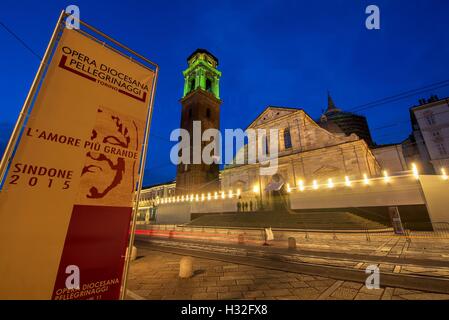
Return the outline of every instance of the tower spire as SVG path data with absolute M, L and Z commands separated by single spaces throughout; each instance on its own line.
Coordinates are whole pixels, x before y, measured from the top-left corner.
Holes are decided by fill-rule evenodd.
M 327 93 L 328 97 L 328 104 L 327 108 L 326 113 L 333 112 L 337 112 L 341 111 L 341 110 L 337 108 L 330 94 L 329 89 Z

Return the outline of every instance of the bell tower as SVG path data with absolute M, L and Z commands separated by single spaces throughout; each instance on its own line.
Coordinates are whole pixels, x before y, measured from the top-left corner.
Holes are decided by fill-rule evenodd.
M 179 164 L 177 168 L 176 191 L 177 195 L 186 195 L 218 191 L 219 187 L 219 167 L 217 163 L 207 164 L 201 160 L 201 164 L 193 164 L 193 152 L 199 152 L 193 149 L 193 125 L 195 120 L 201 122 L 201 137 L 205 130 L 213 128 L 219 130 L 220 112 L 220 106 L 222 102 L 219 96 L 219 80 L 221 76 L 221 72 L 217 69 L 218 63 L 218 59 L 205 49 L 197 49 L 187 58 L 188 68 L 182 72 L 185 80 L 183 96 L 180 102 L 182 106 L 181 115 L 181 128 L 187 130 L 190 134 L 190 164 Z M 201 154 L 196 156 L 201 158 L 202 150 L 209 142 L 201 142 Z

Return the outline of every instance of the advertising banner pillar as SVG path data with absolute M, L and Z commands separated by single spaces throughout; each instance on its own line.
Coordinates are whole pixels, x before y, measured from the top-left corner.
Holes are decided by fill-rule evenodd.
M 56 46 L 15 150 L 0 197 L 0 289 L 0 299 L 119 299 L 126 253 L 133 225 L 132 219 L 141 186 L 147 140 L 158 68 L 154 70 L 114 49 L 83 31 L 63 28 Z

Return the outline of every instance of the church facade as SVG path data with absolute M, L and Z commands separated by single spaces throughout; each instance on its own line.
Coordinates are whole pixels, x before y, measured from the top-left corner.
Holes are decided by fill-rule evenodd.
M 235 164 L 228 165 L 222 172 L 221 181 L 221 189 L 239 189 L 243 193 L 258 190 L 262 199 L 267 188 L 274 178 L 291 187 L 296 187 L 300 180 L 309 186 L 314 179 L 321 184 L 326 184 L 329 178 L 342 180 L 346 176 L 351 179 L 363 179 L 364 175 L 371 177 L 381 174 L 381 168 L 366 142 L 354 134 L 348 136 L 343 133 L 332 133 L 318 125 L 304 110 L 291 108 L 269 106 L 251 124 L 247 129 L 277 129 L 279 134 L 278 139 L 279 146 L 278 169 L 276 174 L 272 176 L 260 176 L 260 163 L 239 165 Z

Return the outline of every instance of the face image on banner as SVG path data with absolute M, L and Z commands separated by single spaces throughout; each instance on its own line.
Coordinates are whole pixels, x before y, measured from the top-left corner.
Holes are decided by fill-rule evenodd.
M 98 107 L 96 121 L 86 145 L 85 163 L 82 170 L 77 200 L 74 206 L 56 283 L 52 299 L 118 299 L 120 292 L 120 287 L 125 260 L 126 248 L 128 241 L 132 210 L 132 201 L 136 183 L 139 150 L 142 145 L 138 138 L 143 136 L 144 122 L 111 110 L 105 107 Z M 67 289 L 67 276 L 65 269 L 75 261 L 83 277 L 79 289 Z M 125 203 L 129 207 L 122 207 Z
M 127 202 L 132 205 L 130 201 L 136 186 L 136 182 L 139 148 L 140 150 L 142 142 L 138 140 L 143 134 L 144 122 L 119 113 L 112 111 L 105 107 L 98 107 L 97 113 L 96 123 L 89 138 L 86 154 L 86 161 L 82 170 L 79 193 L 78 191 L 78 203 L 82 204 L 109 205 L 122 205 Z

